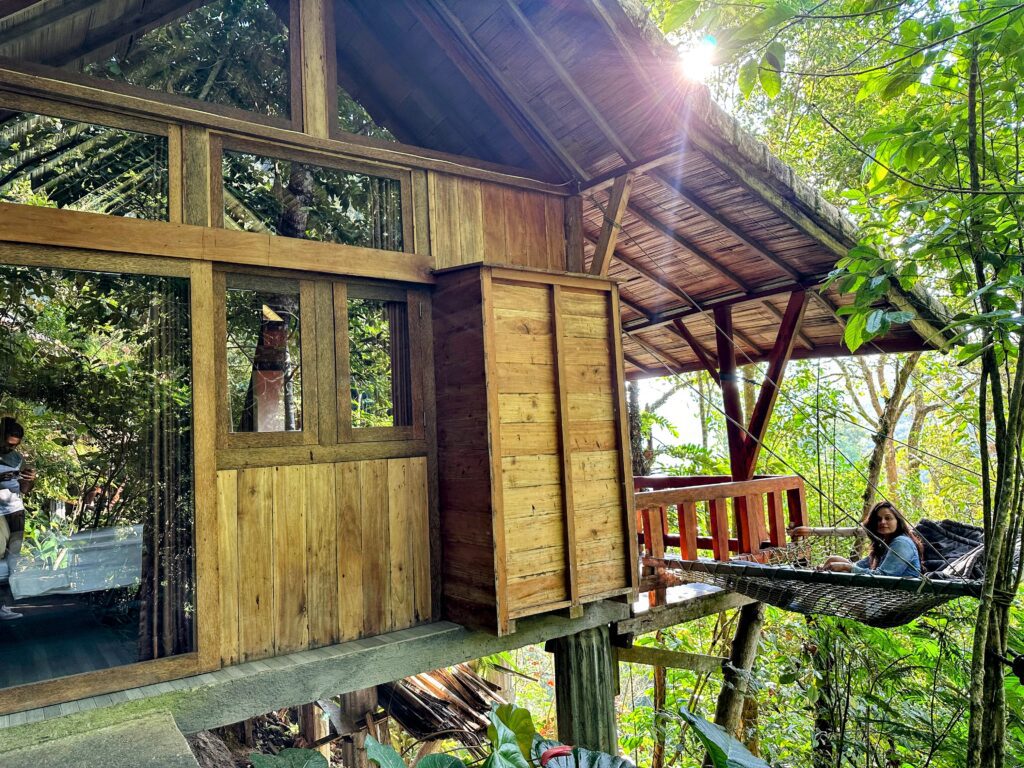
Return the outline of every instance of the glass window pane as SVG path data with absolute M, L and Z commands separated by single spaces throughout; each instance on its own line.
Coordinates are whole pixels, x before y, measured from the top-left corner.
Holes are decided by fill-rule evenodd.
M 0 7 L 0 55 L 23 62 L 53 66 L 96 77 L 268 115 L 288 117 L 290 104 L 289 3 L 260 0 L 218 0 L 201 5 L 163 2 L 135 3 L 132 8 L 113 5 L 35 3 L 5 15 Z
M 393 142 L 397 140 L 388 128 L 377 123 L 365 108 L 346 91 L 344 87 L 338 86 L 338 110 L 339 126 L 342 131 L 353 134 L 367 136 Z
M 354 428 L 407 426 L 412 425 L 412 408 L 407 304 L 400 302 L 353 298 L 348 301 L 350 381 L 352 409 L 352 424 Z
M 3 619 L 0 635 L 0 688 L 195 651 L 195 608 L 191 356 L 188 281 L 180 279 L 0 265 L 0 416 L 0 591 Z
M 264 232 L 290 237 L 399 251 L 403 250 L 401 188 L 399 180 L 236 152 L 225 152 L 223 160 L 224 188 L 224 228 Z
M 0 200 L 38 206 L 62 208 L 153 220 L 168 220 L 168 166 L 166 137 L 28 113 L 16 113 L 0 121 Z
M 230 282 L 226 297 L 227 319 L 227 369 L 231 432 L 293 432 L 302 430 L 302 390 L 300 330 L 300 298 L 297 284 L 286 282 L 270 288 L 244 286 L 244 278 L 237 278 L 238 286 Z

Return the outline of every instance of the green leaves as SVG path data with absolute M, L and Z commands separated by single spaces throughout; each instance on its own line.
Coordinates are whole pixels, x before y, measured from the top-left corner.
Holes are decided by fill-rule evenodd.
M 275 755 L 265 755 L 256 753 L 249 755 L 254 768 L 329 768 L 329 764 L 325 757 L 315 750 L 305 749 L 287 748 Z M 386 766 L 381 768 L 395 768 L 399 766 L 404 767 L 399 757 L 397 766 Z
M 405 764 L 400 755 L 393 748 L 388 745 L 383 745 L 371 736 L 368 735 L 365 740 L 365 747 L 368 760 L 382 768 L 406 768 Z
M 532 718 L 527 710 L 506 705 L 493 711 L 491 717 L 491 725 L 488 729 L 488 735 L 491 741 L 492 752 L 483 763 L 483 768 L 532 768 L 529 758 L 529 751 L 533 736 L 524 748 L 520 746 L 519 734 L 503 721 L 501 715 L 507 716 L 525 737 L 526 729 L 524 718 L 529 721 L 529 731 L 533 731 Z
M 751 58 L 743 62 L 738 71 L 737 83 L 741 93 L 744 98 L 749 98 L 758 82 L 760 63 L 757 58 Z
M 680 715 L 691 727 L 707 750 L 714 768 L 772 768 L 767 762 L 751 754 L 743 744 L 728 734 L 721 728 L 688 711 L 685 707 L 680 707 Z
M 503 725 L 513 734 L 524 758 L 529 762 L 532 746 L 537 733 L 530 712 L 526 709 L 509 704 L 505 704 L 493 711 L 491 717 L 492 724 L 488 728 L 488 735 L 493 745 L 500 741 L 498 726 Z
M 661 28 L 664 33 L 669 34 L 678 30 L 690 21 L 701 5 L 701 0 L 681 0 L 672 5 L 667 12 L 661 23 Z
M 577 747 L 573 747 L 570 755 L 552 757 L 548 759 L 545 768 L 636 768 L 632 763 L 618 756 Z M 560 746 L 559 742 L 537 738 L 534 742 L 531 752 L 532 759 L 536 765 L 540 766 L 541 756 L 549 749 Z

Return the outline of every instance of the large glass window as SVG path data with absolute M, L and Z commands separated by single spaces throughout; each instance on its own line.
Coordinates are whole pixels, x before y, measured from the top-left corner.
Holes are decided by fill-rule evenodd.
M 193 511 L 191 345 L 188 281 L 183 279 L 0 265 L 0 508 L 0 685 L 7 687 L 194 651 L 195 641 L 194 515 Z
M 225 151 L 223 159 L 224 189 L 224 227 L 249 231 L 263 231 L 289 237 L 399 251 L 403 250 L 403 226 L 401 184 L 398 179 L 378 176 L 241 152 Z
M 300 291 L 297 283 L 284 281 L 274 284 L 231 274 L 226 295 L 227 367 L 230 428 L 232 432 L 297 432 L 303 430 L 301 345 L 300 324 Z
M 260 0 L 218 0 L 206 3 L 174 3 L 158 0 L 148 3 L 107 4 L 85 3 L 46 3 L 16 4 L 6 15 L 0 4 L 0 56 L 28 63 L 41 64 L 207 102 L 285 118 L 289 117 L 290 97 L 289 3 Z
M 0 201 L 156 220 L 168 220 L 168 166 L 166 137 L 29 113 L 16 113 L 0 120 Z

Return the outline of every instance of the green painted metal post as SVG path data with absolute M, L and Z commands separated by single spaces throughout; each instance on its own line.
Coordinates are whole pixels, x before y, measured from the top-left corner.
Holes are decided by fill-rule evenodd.
M 555 669 L 555 689 L 559 740 L 567 744 L 614 754 L 618 754 L 615 701 L 616 687 L 615 658 L 611 643 L 609 627 L 605 625 L 583 630 L 575 634 L 549 641 L 548 649 L 554 653 Z

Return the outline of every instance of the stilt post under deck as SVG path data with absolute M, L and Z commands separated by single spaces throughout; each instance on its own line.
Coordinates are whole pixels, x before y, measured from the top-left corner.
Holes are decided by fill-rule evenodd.
M 616 687 L 615 658 L 612 647 L 609 627 L 605 625 L 584 630 L 578 633 L 549 641 L 546 648 L 554 654 L 555 668 L 555 689 L 559 740 L 563 743 L 613 754 L 618 754 L 615 702 Z

